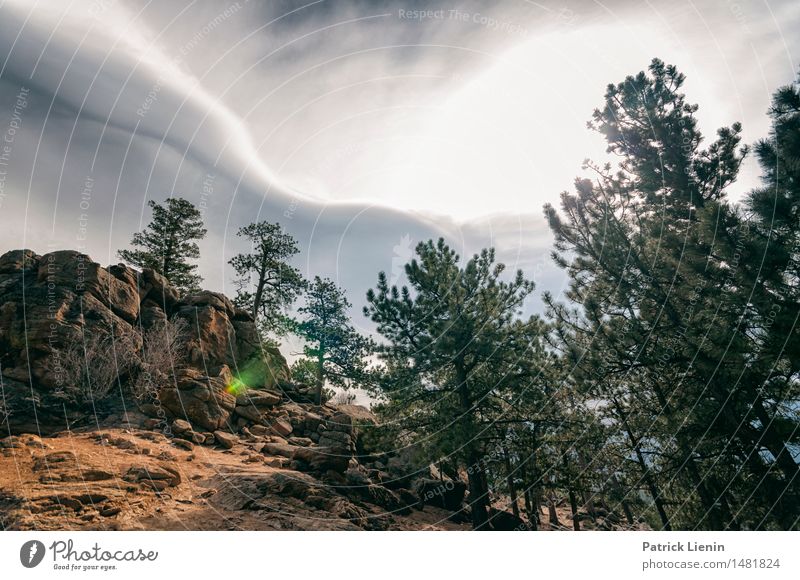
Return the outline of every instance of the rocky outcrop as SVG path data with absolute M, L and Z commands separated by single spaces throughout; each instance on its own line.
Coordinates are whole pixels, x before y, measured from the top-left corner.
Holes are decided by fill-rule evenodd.
M 0 416 L 13 432 L 49 433 L 69 428 L 93 418 L 86 413 L 103 409 L 95 393 L 82 393 L 70 378 L 64 353 L 86 342 L 89 336 L 108 337 L 102 348 L 115 350 L 115 373 L 103 381 L 121 386 L 123 392 L 136 374 L 143 333 L 168 320 L 185 320 L 185 361 L 178 373 L 163 372 L 153 386 L 154 400 L 144 401 L 144 410 L 167 419 L 183 418 L 210 432 L 228 425 L 238 404 L 230 384 L 235 380 L 239 390 L 274 388 L 279 383 L 291 383 L 287 362 L 275 347 L 262 347 L 253 318 L 222 294 L 206 291 L 182 297 L 163 277 L 151 270 L 136 271 L 122 264 L 103 268 L 84 254 L 74 251 L 58 251 L 40 256 L 29 250 L 15 250 L 0 256 L 0 386 L 4 395 Z
M 119 264 L 104 269 L 84 254 L 66 250 L 40 256 L 25 249 L 0 255 L 0 425 L 11 428 L 0 454 L 15 461 L 21 440 L 40 446 L 29 468 L 40 489 L 34 507 L 38 514 L 67 505 L 70 525 L 113 521 L 130 530 L 135 513 L 126 513 L 124 493 L 184 496 L 181 501 L 215 504 L 221 509 L 265 514 L 251 525 L 270 527 L 273 514 L 284 509 L 297 514 L 274 525 L 299 529 L 319 529 L 323 520 L 330 529 L 391 529 L 393 519 L 423 509 L 456 512 L 463 511 L 464 483 L 432 480 L 431 470 L 398 453 L 370 452 L 369 433 L 379 428 L 376 416 L 360 405 L 313 404 L 313 387 L 293 383 L 287 362 L 276 347 L 262 344 L 253 318 L 222 294 L 206 291 L 184 296 L 151 269 L 140 272 Z M 180 456 L 190 465 L 200 452 L 239 473 L 213 479 L 212 487 L 195 498 L 193 488 L 173 465 Z M 114 466 L 97 466 L 75 457 L 62 440 L 78 433 L 92 458 L 92 444 L 103 446 L 103 456 L 115 455 Z M 168 325 L 181 328 L 175 345 L 160 348 L 149 341 Z M 89 497 L 79 488 L 86 482 L 108 483 L 101 495 Z M 146 356 L 148 349 L 162 355 L 174 348 L 184 353 L 182 360 Z M 100 376 L 82 386 L 81 369 L 87 366 Z M 63 447 L 51 453 L 46 440 Z M 155 514 L 152 530 L 164 522 Z M 24 521 L 25 505 L 16 512 Z M 5 500 L 0 490 L 0 509 Z

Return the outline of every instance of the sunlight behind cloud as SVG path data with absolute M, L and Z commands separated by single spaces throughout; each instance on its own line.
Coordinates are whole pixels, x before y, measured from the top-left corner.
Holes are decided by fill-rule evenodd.
M 424 129 L 393 138 L 393 148 L 383 144 L 385 155 L 371 171 L 364 171 L 336 190 L 334 197 L 353 197 L 387 203 L 395 207 L 439 213 L 463 221 L 498 213 L 540 213 L 543 202 L 556 200 L 559 192 L 570 187 L 584 159 L 605 160 L 605 147 L 602 138 L 585 127 L 594 109 L 601 104 L 604 91 L 610 79 L 620 79 L 632 71 L 645 69 L 650 60 L 641 54 L 681 56 L 666 40 L 647 31 L 620 26 L 597 26 L 593 28 L 541 35 L 500 56 L 493 65 L 464 82 L 461 88 L 440 102 L 431 101 L 418 125 Z M 611 35 L 622 40 L 612 46 L 601 41 Z

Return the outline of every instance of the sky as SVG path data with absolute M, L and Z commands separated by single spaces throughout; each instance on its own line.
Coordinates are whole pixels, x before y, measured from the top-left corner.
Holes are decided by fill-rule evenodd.
M 181 195 L 201 208 L 209 234 L 201 244 L 200 271 L 208 288 L 234 293 L 230 257 L 245 248 L 235 231 L 254 220 L 278 221 L 300 241 L 297 264 L 306 275 L 330 276 L 348 291 L 358 326 L 369 327 L 359 314 L 366 292 L 383 269 L 392 282 L 403 283 L 403 267 L 419 241 L 444 236 L 464 257 L 492 245 L 511 271 L 519 267 L 544 290 L 560 293 L 565 278 L 550 261 L 551 239 L 541 209 L 571 187 L 584 159 L 605 160 L 604 143 L 585 126 L 608 85 L 646 68 L 653 56 L 677 65 L 686 76 L 687 101 L 699 103 L 700 130 L 710 139 L 718 127 L 741 121 L 746 143 L 768 134 L 767 110 L 773 90 L 796 79 L 800 49 L 800 6 L 790 0 L 650 1 L 392 1 L 322 0 L 292 1 L 0 0 L 0 252 L 25 246 L 41 253 L 66 247 L 83 251 L 102 264 L 118 263 L 117 253 L 149 219 L 146 201 Z M 758 167 L 749 159 L 731 194 L 734 200 L 758 182 Z

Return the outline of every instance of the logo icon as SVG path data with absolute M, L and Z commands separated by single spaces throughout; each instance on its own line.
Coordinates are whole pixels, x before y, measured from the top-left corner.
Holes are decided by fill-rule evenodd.
M 33 568 L 41 563 L 45 555 L 45 547 L 43 543 L 37 540 L 32 540 L 24 543 L 20 550 L 20 560 L 23 566 L 27 568 Z

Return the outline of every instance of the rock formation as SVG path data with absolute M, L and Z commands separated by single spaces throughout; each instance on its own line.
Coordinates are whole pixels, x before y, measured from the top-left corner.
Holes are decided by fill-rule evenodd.
M 183 320 L 186 331 L 182 349 L 187 354 L 180 369 L 165 369 L 154 391 L 154 400 L 142 407 L 147 412 L 164 414 L 166 418 L 185 418 L 209 430 L 220 429 L 230 421 L 237 403 L 230 389 L 234 379 L 246 389 L 276 388 L 281 383 L 289 384 L 289 366 L 276 348 L 261 345 L 255 324 L 249 313 L 237 307 L 224 295 L 207 291 L 183 297 L 156 272 L 146 269 L 141 273 L 120 264 L 104 268 L 79 251 L 59 251 L 40 256 L 28 250 L 16 250 L 0 256 L 0 361 L 6 422 L 11 432 L 48 433 L 67 429 L 93 418 L 98 409 L 86 406 L 90 393 L 82 393 L 81 402 L 64 394 L 77 388 L 75 384 L 64 384 L 68 371 L 62 358 L 71 346 L 100 335 L 109 337 L 107 345 L 115 351 L 118 376 L 112 377 L 123 394 L 133 372 L 141 371 L 132 360 L 141 349 L 144 332 L 168 320 Z

